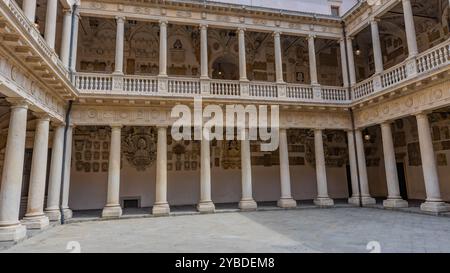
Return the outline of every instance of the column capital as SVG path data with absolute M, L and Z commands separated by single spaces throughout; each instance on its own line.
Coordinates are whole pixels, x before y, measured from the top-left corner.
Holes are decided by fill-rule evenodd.
M 206 30 L 208 28 L 208 24 L 204 23 L 200 23 L 199 26 L 200 29 L 202 30 Z
M 280 37 L 282 35 L 282 31 L 277 30 L 273 32 L 273 36 L 276 37 Z
M 318 36 L 315 34 L 309 34 L 308 37 L 308 39 L 314 39 Z
M 384 120 L 378 124 L 380 124 L 380 126 L 390 125 L 395 121 L 391 119 L 387 119 L 389 120 Z
M 122 128 L 124 126 L 121 124 L 112 124 L 110 125 L 111 129 L 113 129 L 117 130 Z
M 72 13 L 72 8 L 70 7 L 68 8 L 63 8 L 62 11 L 64 15 L 71 15 Z
M 159 129 L 163 129 L 167 130 L 168 128 L 168 126 L 166 125 L 157 125 L 156 128 Z
M 21 98 L 6 98 L 6 102 L 7 101 L 11 104 L 11 108 L 23 108 L 28 109 L 28 108 L 31 104 L 31 102 L 29 100 Z
M 416 116 L 417 119 L 421 119 L 428 118 L 428 113 L 429 115 L 430 111 L 419 111 L 421 112 L 417 112 L 412 115 Z
M 115 16 L 115 18 L 118 24 L 119 23 L 124 23 L 125 19 L 126 20 L 125 16 Z
M 247 28 L 242 27 L 238 27 L 237 30 L 238 33 L 245 33 L 246 29 Z
M 51 118 L 49 114 L 45 112 L 35 112 L 32 114 L 38 118 L 38 120 L 49 121 L 50 121 L 50 117 Z
M 168 20 L 163 20 L 163 19 L 159 21 L 159 25 L 162 26 L 167 26 L 168 24 Z

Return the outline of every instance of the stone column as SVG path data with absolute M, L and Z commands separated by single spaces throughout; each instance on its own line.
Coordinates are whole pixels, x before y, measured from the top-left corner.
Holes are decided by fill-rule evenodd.
M 383 206 L 389 208 L 408 207 L 408 202 L 402 199 L 400 193 L 398 177 L 394 147 L 391 128 L 391 124 L 389 122 L 385 122 L 381 124 L 382 139 L 383 145 L 383 151 L 385 167 L 387 185 L 388 191 L 388 195 L 387 200 L 383 200 Z
M 375 74 L 379 74 L 383 72 L 383 63 L 382 54 L 379 35 L 378 20 L 374 18 L 370 21 L 373 50 L 375 67 Z
M 416 56 L 418 54 L 417 41 L 414 23 L 414 20 L 412 8 L 410 0 L 402 0 L 402 3 L 404 15 L 404 20 L 406 33 L 408 49 L 408 54 L 409 58 Z
M 370 196 L 369 189 L 367 170 L 366 163 L 364 147 L 363 138 L 361 130 L 357 130 L 355 131 L 356 139 L 356 146 L 357 150 L 358 164 L 360 179 L 361 197 L 363 206 L 364 205 L 375 204 L 376 200 Z
M 281 195 L 281 197 L 278 201 L 277 206 L 284 208 L 293 208 L 297 206 L 296 201 L 292 198 L 291 189 L 289 162 L 288 147 L 287 134 L 287 130 L 284 128 L 280 128 L 279 137 L 279 146 L 280 168 Z
M 437 170 L 435 156 L 433 149 L 433 145 L 431 137 L 430 127 L 428 117 L 426 113 L 420 113 L 416 115 L 420 149 L 423 173 L 427 198 L 425 202 L 421 204 L 421 210 L 435 213 L 448 211 L 450 210 L 450 206 L 442 201 Z
M 358 182 L 358 173 L 356 160 L 355 149 L 355 144 L 354 140 L 353 131 L 349 130 L 348 132 L 347 130 L 348 147 L 349 151 L 349 160 L 351 179 L 352 192 L 352 196 L 348 199 L 349 204 L 359 205 L 360 201 L 360 198 Z
M 353 86 L 355 83 L 356 85 L 356 75 L 354 59 L 353 46 L 352 42 L 353 38 L 351 37 L 347 37 L 347 42 L 346 40 L 347 45 L 348 59 L 350 81 L 350 85 Z
M 108 178 L 107 198 L 107 202 L 102 212 L 102 218 L 119 218 L 122 214 L 122 209 L 120 205 L 120 180 L 121 158 L 121 133 L 122 125 L 111 125 L 111 138 L 109 159 Z
M 347 65 L 346 48 L 345 41 L 343 38 L 339 40 L 340 48 L 341 61 L 341 65 L 343 81 L 343 85 L 344 87 L 348 87 L 349 85 L 348 73 L 347 69 Z
M 283 74 L 282 54 L 281 47 L 281 34 L 279 31 L 275 31 L 277 32 L 274 32 L 274 42 L 275 56 L 276 76 L 276 82 L 279 83 L 284 83 Z
M 49 177 L 48 191 L 47 200 L 47 204 L 45 212 L 50 221 L 59 221 L 61 216 L 59 208 L 60 192 L 61 183 L 62 161 L 63 150 L 64 140 L 64 132 L 65 128 L 64 124 L 57 124 L 54 132 L 53 139 L 52 154 Z
M 49 45 L 53 50 L 55 46 L 56 26 L 57 12 L 58 0 L 47 0 L 46 22 L 45 23 L 45 39 L 48 45 Z
M 242 193 L 242 197 L 238 207 L 242 210 L 254 210 L 257 208 L 257 204 L 254 200 L 252 194 L 252 185 L 251 162 L 251 156 L 250 147 L 249 134 L 248 129 L 243 129 L 242 131 L 245 136 L 242 136 L 241 141 L 241 161 Z
M 62 36 L 61 45 L 60 58 L 62 62 L 66 68 L 69 68 L 70 43 L 71 36 L 72 14 L 72 10 L 70 9 L 64 9 L 63 12 L 63 19 Z M 78 33 L 74 33 L 75 36 Z
M 72 211 L 69 207 L 68 202 L 69 202 L 70 182 L 71 173 L 72 151 L 72 142 L 73 130 L 74 126 L 70 125 L 68 128 L 67 134 L 66 145 L 66 150 L 64 162 L 64 175 L 63 186 L 62 207 L 65 219 L 69 219 L 72 218 Z
M 35 23 L 36 11 L 37 3 L 36 5 L 36 0 L 23 0 L 22 5 L 22 9 L 25 15 L 33 24 Z
M 22 222 L 28 229 L 37 229 L 41 230 L 49 226 L 49 218 L 43 213 L 44 205 L 46 181 L 47 162 L 48 150 L 48 145 L 49 127 L 50 117 L 45 114 L 39 114 L 36 124 L 35 135 L 33 150 L 28 197 L 27 210 Z
M 208 42 L 207 25 L 200 25 L 201 43 L 201 79 L 209 79 L 208 66 Z
M 246 54 L 245 47 L 246 49 L 245 42 L 245 29 L 243 28 L 239 28 L 238 31 L 239 52 L 239 60 L 240 80 L 243 81 L 248 81 L 246 68 L 247 63 L 246 62 Z
M 125 18 L 119 16 L 115 18 L 117 23 L 116 39 L 115 60 L 115 69 L 114 74 L 123 75 L 123 69 L 124 49 L 124 39 L 125 31 L 124 26 L 125 22 Z
M 70 65 L 71 71 L 76 72 L 77 58 L 78 43 L 78 39 L 79 33 L 78 34 L 79 25 L 79 21 L 80 17 L 78 9 L 77 8 L 74 12 L 74 16 L 73 35 L 72 47 L 70 48 L 72 49 L 71 56 L 71 63 Z M 70 40 L 69 43 L 70 45 Z
M 167 201 L 167 127 L 157 127 L 158 134 L 157 145 L 156 174 L 156 196 L 155 203 L 152 210 L 153 215 L 167 215 L 170 213 L 170 209 L 169 205 Z
M 167 75 L 167 26 L 168 22 L 166 21 L 160 21 L 160 47 L 159 68 L 159 76 L 162 77 L 166 77 Z
M 200 200 L 197 206 L 198 211 L 202 213 L 210 213 L 215 211 L 215 206 L 212 201 L 211 194 L 211 178 L 210 147 L 210 141 L 202 135 L 201 146 L 201 162 L 200 169 L 201 173 L 200 182 Z
M 20 207 L 22 182 L 24 159 L 26 134 L 27 116 L 28 105 L 26 101 L 22 100 L 11 100 L 12 105 L 8 132 L 2 176 L 2 181 L 0 191 L 0 241 L 18 241 L 22 239 L 26 236 L 26 227 L 22 225 L 19 220 L 19 211 Z
M 323 145 L 322 130 L 320 129 L 314 129 L 315 156 L 315 157 L 317 185 L 318 197 L 314 200 L 314 204 L 318 206 L 333 206 L 334 204 L 333 199 L 329 198 L 327 186 L 327 182 L 326 169 L 324 149 Z
M 309 59 L 310 75 L 311 81 L 311 85 L 318 85 L 317 70 L 316 60 L 315 45 L 315 35 L 309 35 L 308 38 L 308 45 Z

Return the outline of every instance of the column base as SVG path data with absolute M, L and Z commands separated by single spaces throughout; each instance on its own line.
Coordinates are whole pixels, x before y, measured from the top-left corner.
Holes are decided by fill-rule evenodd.
M 203 202 L 199 202 L 197 206 L 197 210 L 201 213 L 214 213 L 215 211 L 215 206 L 213 202 L 211 201 L 207 201 Z
M 35 229 L 42 230 L 48 227 L 49 225 L 49 218 L 45 215 L 40 215 L 38 216 L 26 216 L 22 219 L 21 223 L 28 229 Z
M 363 196 L 362 199 L 362 205 L 375 205 L 376 203 L 376 199 L 369 196 Z
M 102 211 L 102 218 L 120 218 L 122 215 L 122 209 L 119 204 L 114 206 L 105 206 Z
M 73 213 L 71 209 L 67 208 L 65 208 L 64 210 L 63 208 L 64 219 L 71 219 L 73 217 Z
M 353 196 L 348 199 L 348 203 L 353 205 L 358 206 L 360 205 L 360 200 L 358 196 Z
M 422 211 L 431 212 L 435 213 L 446 212 L 450 211 L 450 205 L 444 202 L 440 201 L 425 201 L 425 202 L 421 204 L 420 208 Z
M 323 207 L 327 207 L 334 206 L 334 202 L 333 199 L 324 197 L 326 198 L 318 198 L 314 199 L 314 204 L 317 206 Z
M 170 215 L 170 208 L 168 203 L 161 203 L 159 204 L 154 204 L 153 208 L 152 209 L 152 214 L 156 216 Z
M 45 210 L 44 212 L 51 222 L 52 221 L 60 221 L 61 217 L 61 214 L 59 209 L 51 209 L 49 210 Z
M 400 198 L 396 199 L 387 199 L 383 201 L 383 206 L 386 208 L 404 208 L 408 207 L 408 203 L 407 201 Z
M 256 210 L 257 208 L 257 203 L 252 199 L 248 199 L 250 200 L 241 200 L 239 203 L 239 209 L 243 211 L 249 211 Z
M 297 202 L 292 198 L 280 198 L 277 202 L 277 206 L 281 208 L 295 208 L 297 206 Z
M 22 240 L 25 239 L 26 235 L 26 227 L 19 223 L 19 224 L 11 226 L 8 226 L 0 227 L 0 242 L 6 242 L 10 241 L 17 242 Z

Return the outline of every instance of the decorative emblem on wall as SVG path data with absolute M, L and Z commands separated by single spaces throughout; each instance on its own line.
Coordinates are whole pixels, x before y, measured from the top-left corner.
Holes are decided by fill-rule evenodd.
M 148 167 L 152 165 L 156 158 L 156 143 L 157 139 L 156 134 L 154 128 L 148 127 L 126 127 L 123 132 L 122 143 L 123 153 L 130 164 L 135 167 L 139 171 L 144 171 Z

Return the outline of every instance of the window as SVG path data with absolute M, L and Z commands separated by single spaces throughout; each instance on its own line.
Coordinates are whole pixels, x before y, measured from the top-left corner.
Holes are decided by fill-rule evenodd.
M 331 6 L 331 15 L 336 16 L 340 16 L 340 10 L 339 6 Z

